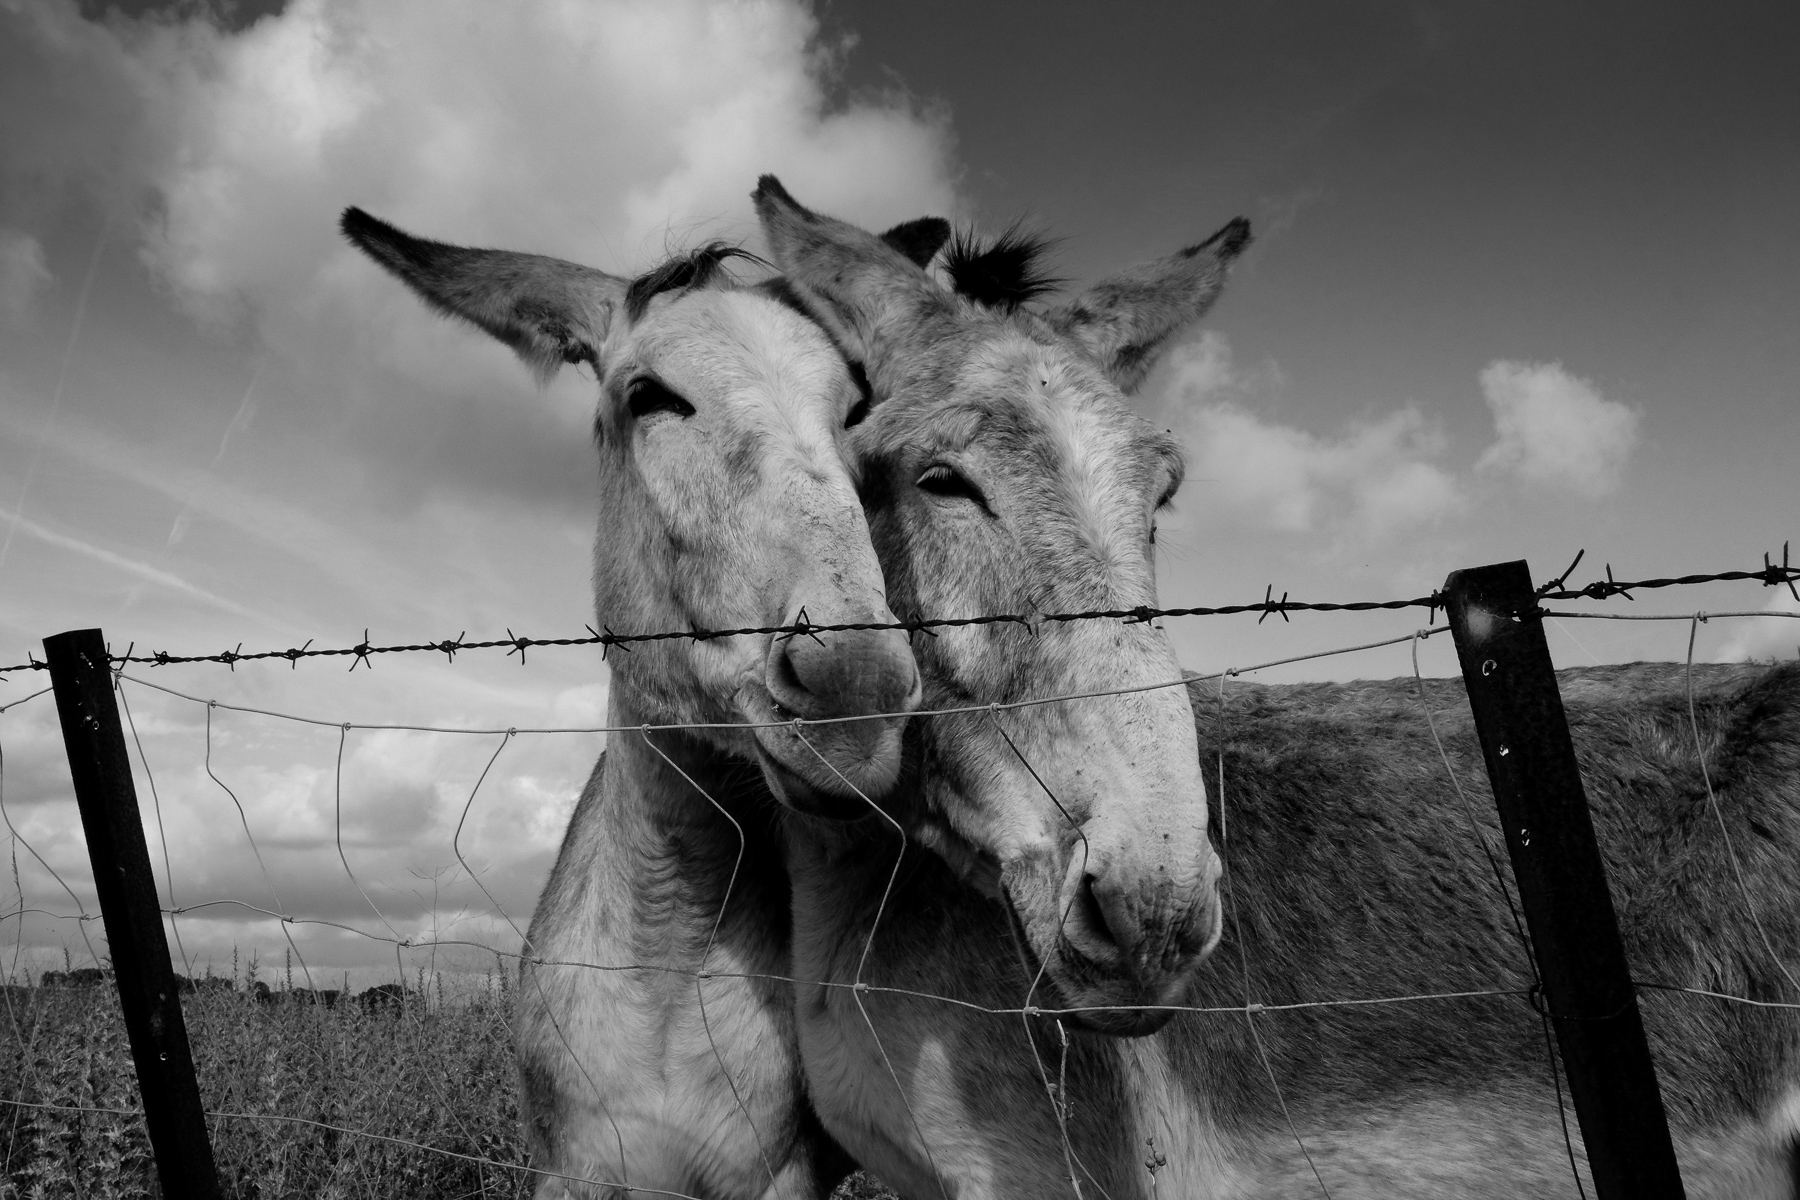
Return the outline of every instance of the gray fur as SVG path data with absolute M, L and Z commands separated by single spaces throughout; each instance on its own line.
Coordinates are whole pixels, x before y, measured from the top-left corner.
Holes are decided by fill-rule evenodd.
M 1426 694 L 1468 809 L 1445 774 L 1411 679 L 1347 684 L 1264 685 L 1193 686 L 1197 728 L 1212 779 L 1223 746 L 1223 794 L 1212 799 L 1237 915 L 1184 999 L 1199 1009 L 1529 987 L 1530 969 L 1469 818 L 1503 857 L 1493 804 L 1460 680 L 1428 680 Z M 1256 1017 L 1257 1032 L 1300 1136 L 1334 1197 L 1573 1195 L 1540 1019 L 1522 996 L 1277 1011 Z M 1701 777 L 1678 664 L 1565 670 L 1559 678 L 1635 979 L 1789 1004 L 1800 1000 L 1749 918 Z M 1147 1136 L 1168 1160 L 1154 1195 L 1267 1197 L 1317 1194 L 1317 1184 L 1286 1123 L 1242 1013 L 1181 1014 L 1156 1036 L 1134 1044 L 1076 1035 L 1067 1061 L 1070 1137 L 1084 1176 L 1117 1200 L 1153 1195 L 1143 1161 Z M 1639 1000 L 1691 1197 L 1792 1197 L 1800 1106 L 1800 1015 L 1643 986 Z M 1696 667 L 1699 723 L 1716 794 L 1760 919 L 1788 972 L 1800 971 L 1800 667 Z M 883 1048 L 920 1095 L 949 1090 L 971 1117 L 963 1160 L 1006 1164 L 1004 1186 L 966 1189 L 975 1167 L 951 1182 L 953 1195 L 1036 1196 L 1067 1189 L 1061 1135 L 1019 1017 L 986 1017 L 934 1001 L 876 993 L 867 1002 L 879 1030 L 930 1030 L 928 1037 L 884 1036 Z M 869 956 L 883 986 L 934 990 L 987 1007 L 1018 1007 L 1030 979 L 1011 962 L 1008 919 L 991 901 L 946 902 L 947 871 L 922 859 L 893 898 Z M 1060 1041 L 1050 1020 L 1030 1023 L 1039 1052 L 1059 1070 Z M 835 931 L 860 951 L 871 908 Z M 1145 1070 L 1145 1056 L 1161 1054 L 1167 1073 Z
M 622 1195 L 620 1184 L 724 1200 L 817 1200 L 848 1167 L 807 1108 L 788 991 L 788 888 L 773 830 L 779 802 L 812 812 L 867 812 L 863 793 L 885 791 L 901 767 L 898 721 L 832 719 L 911 710 L 919 698 L 916 671 L 899 633 L 869 629 L 782 640 L 768 635 L 642 642 L 613 660 L 607 724 L 635 731 L 654 724 L 687 728 L 616 734 L 584 791 L 529 929 L 515 1027 L 525 1126 L 541 1199 Z M 436 308 L 471 321 L 513 347 L 542 377 L 566 361 L 592 361 L 599 379 L 599 518 L 593 571 L 596 624 L 621 632 L 790 625 L 891 622 L 880 574 L 841 445 L 843 423 L 862 394 L 824 333 L 762 290 L 735 288 L 717 267 L 729 252 L 710 246 L 638 281 L 634 318 L 619 320 L 625 282 L 588 268 L 529 255 L 463 249 L 418 239 L 350 209 L 345 234 Z M 652 379 L 677 400 L 632 409 L 631 392 Z M 793 716 L 819 720 L 805 740 L 784 721 Z
M 624 299 L 627 281 L 597 270 L 558 259 L 516 252 L 461 247 L 414 237 L 352 206 L 343 211 L 339 226 L 345 237 L 403 282 L 426 303 L 443 314 L 467 320 L 512 348 L 542 384 L 565 363 L 597 362 L 600 348 Z
M 953 1095 L 926 1093 L 964 1070 L 980 1072 L 997 1045 L 990 1030 L 952 1046 L 936 1035 L 963 1022 L 836 986 L 940 961 L 942 949 L 998 913 L 1009 941 L 955 965 L 958 985 L 1023 968 L 1037 979 L 1033 1003 L 1085 1008 L 1084 1025 L 1139 1034 L 1165 1018 L 1132 1006 L 1154 1005 L 1182 988 L 1218 935 L 1217 862 L 1205 839 L 1204 793 L 1187 699 L 1167 688 L 932 720 L 908 733 L 920 774 L 885 804 L 913 834 L 904 854 L 892 826 L 873 821 L 846 830 L 790 821 L 789 852 L 795 899 L 796 1014 L 806 1072 L 826 1128 L 889 1183 L 926 1194 L 940 1178 L 975 1196 L 999 1165 L 958 1160 L 955 1133 L 1010 1114 L 969 1109 Z M 1154 510 L 1180 480 L 1181 459 L 1173 443 L 1129 410 L 1100 355 L 1031 309 L 1000 311 L 956 295 L 871 234 L 804 209 L 767 177 L 755 196 L 767 240 L 793 291 L 868 368 L 875 408 L 854 434 L 873 537 L 897 612 L 915 614 L 1050 612 L 1156 604 L 1150 536 Z M 1003 704 L 1050 695 L 1133 689 L 1179 676 L 1165 633 L 1149 623 L 1027 622 L 981 626 L 914 640 L 930 708 Z M 1148 286 L 1096 300 L 1094 327 L 1147 328 L 1187 293 L 1196 311 L 1218 290 L 1216 276 L 1168 272 L 1165 293 Z M 906 877 L 906 901 L 877 920 L 882 891 L 897 861 Z M 938 490 L 923 483 L 948 472 L 960 483 Z M 878 924 L 882 942 L 863 960 L 867 936 Z
M 1089 1013 L 1021 1018 L 1019 1007 L 1077 1007 L 1076 995 L 1126 994 L 1130 968 L 1050 951 L 1029 917 L 1033 896 L 1005 866 L 1003 812 L 1029 807 L 981 716 L 928 719 L 908 734 L 919 777 L 888 804 L 912 829 L 790 827 L 797 1027 L 809 1083 L 827 1129 L 907 1199 L 1095 1194 L 1113 1197 L 1306 1196 L 1318 1186 L 1276 1103 L 1243 1013 L 1187 1014 L 1135 1041 L 1082 1031 L 1126 1027 Z M 1052 317 L 984 311 L 949 294 L 855 228 L 805 210 L 766 179 L 756 197 L 774 255 L 799 293 L 867 364 L 878 405 L 856 436 L 873 533 L 894 606 L 903 613 L 1018 612 L 1155 602 L 1127 513 L 1147 527 L 1157 483 L 1179 479 L 1178 456 L 1137 424 L 1118 398 L 1177 327 L 1207 306 L 1245 233 L 1231 225 L 1206 246 L 1125 275 Z M 1242 930 L 1203 964 L 1176 939 L 1153 943 L 1182 981 L 1176 1003 L 1241 1009 L 1246 991 L 1261 1004 L 1523 986 L 1527 966 L 1403 683 L 1228 691 L 1225 791 L 1191 827 L 1220 831 Z M 1334 1196 L 1517 1196 L 1572 1192 L 1539 1021 L 1517 997 L 1264 1013 L 1256 1025 L 1296 1124 Z M 1762 998 L 1793 997 L 1755 937 L 1719 856 L 1668 668 L 1643 667 L 1569 675 L 1566 696 L 1639 977 Z M 1642 1001 L 1693 1196 L 1790 1197 L 1799 1106 L 1794 1015 L 1663 992 Z M 1800 671 L 1701 671 L 1717 787 L 1780 956 L 1796 961 L 1795 847 L 1800 845 Z M 1053 694 L 1145 664 L 1146 628 L 1041 624 L 960 632 L 916 641 L 929 709 Z M 1142 713 L 1072 702 L 1019 711 L 1019 743 L 1078 824 L 1130 809 L 1153 847 L 1180 801 L 1144 788 L 1108 749 Z M 1460 688 L 1436 682 L 1432 701 L 1477 813 L 1491 812 Z M 986 509 L 921 497 L 920 467 L 952 462 L 980 488 Z M 1210 691 L 1194 691 L 1199 743 L 1216 736 Z M 1156 921 L 1147 893 L 1111 916 Z M 1075 906 L 1058 930 L 1073 940 L 1090 915 Z M 1150 1136 L 1167 1162 L 1154 1179 L 1143 1165 Z M 1097 660 L 1081 637 L 1098 629 L 1110 640 Z
M 1251 241 L 1248 223 L 1240 217 L 1199 243 L 1166 258 L 1134 267 L 1099 283 L 1087 293 L 1047 315 L 1053 327 L 1076 341 L 1101 364 L 1117 387 L 1128 395 L 1136 390 L 1172 336 L 1198 321 L 1215 301 L 1224 284 L 1229 265 Z

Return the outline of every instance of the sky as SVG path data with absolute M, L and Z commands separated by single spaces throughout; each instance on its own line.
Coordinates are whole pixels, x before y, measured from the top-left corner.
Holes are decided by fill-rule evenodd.
M 351 203 L 431 237 L 546 252 L 626 274 L 712 236 L 756 244 L 747 192 L 772 170 L 808 205 L 875 227 L 930 212 L 992 230 L 1016 221 L 1057 238 L 1054 266 L 1072 291 L 1248 216 L 1257 232 L 1217 307 L 1169 353 L 1136 402 L 1186 444 L 1189 479 L 1157 538 L 1165 606 L 1425 595 L 1456 568 L 1525 557 L 1542 580 L 1587 551 L 1573 582 L 1752 568 L 1800 532 L 1792 463 L 1800 438 L 1800 90 L 1791 79 L 1800 15 L 1786 5 L 1274 4 L 990 5 L 793 0 L 525 5 L 308 0 L 211 5 L 0 0 L 0 665 L 19 663 L 61 629 L 101 626 L 113 644 L 185 653 L 469 637 L 578 635 L 589 618 L 592 386 L 568 371 L 540 392 L 503 347 L 436 318 L 338 239 L 334 218 Z M 123 688 L 148 765 L 138 784 L 164 889 L 182 906 L 225 898 L 374 932 L 273 922 L 239 905 L 199 909 L 176 921 L 186 959 L 227 970 L 233 948 L 367 979 L 430 962 L 394 937 L 517 938 L 601 734 L 431 734 L 355 726 L 592 727 L 605 717 L 606 667 L 585 649 L 386 658 L 350 673 L 341 660 L 137 669 Z M 5 799 L 23 907 L 96 911 L 49 697 L 0 712 Z M 1419 612 L 1170 621 L 1183 663 L 1206 672 L 1404 635 L 1423 623 Z M 1563 620 L 1547 626 L 1560 665 L 1684 657 L 1689 624 Z M 17 970 L 84 958 L 99 927 L 36 914 L 0 926 Z M 1714 620 L 1697 629 L 1700 659 L 1795 656 L 1800 620 Z M 1714 584 L 1611 602 L 1605 610 L 1683 613 L 1797 607 L 1755 584 Z M 1266 680 L 1397 676 L 1413 669 L 1405 645 L 1258 672 Z M 148 686 L 323 722 L 309 726 L 175 697 Z M 0 705 L 13 705 L 44 682 L 26 671 L 0 681 Z M 1455 673 L 1447 638 L 1420 649 L 1426 675 Z

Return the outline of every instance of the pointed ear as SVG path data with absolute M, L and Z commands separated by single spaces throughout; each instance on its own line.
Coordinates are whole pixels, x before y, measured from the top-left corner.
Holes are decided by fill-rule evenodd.
M 951 237 L 951 226 L 946 219 L 935 217 L 923 217 L 897 225 L 882 234 L 880 239 L 921 268 L 926 268 Z
M 1249 222 L 1239 217 L 1202 242 L 1163 259 L 1134 267 L 1103 281 L 1067 305 L 1046 314 L 1055 328 L 1077 340 L 1103 367 L 1116 386 L 1128 394 L 1141 383 L 1171 337 L 1200 318 L 1217 298 L 1232 262 L 1251 241 Z
M 908 249 L 900 249 L 879 235 L 802 207 L 773 175 L 763 175 L 752 197 L 771 256 L 800 300 L 853 360 L 866 362 L 873 376 L 894 348 L 921 331 L 921 325 L 952 310 L 954 300 L 909 256 L 937 235 L 937 228 L 918 221 L 899 228 L 919 227 L 899 239 Z
M 439 312 L 471 322 L 513 349 L 542 384 L 564 363 L 588 361 L 599 370 L 600 351 L 609 330 L 622 311 L 627 282 L 602 272 L 558 259 L 516 252 L 458 247 L 412 236 L 352 206 L 343 212 L 340 227 L 345 237 Z

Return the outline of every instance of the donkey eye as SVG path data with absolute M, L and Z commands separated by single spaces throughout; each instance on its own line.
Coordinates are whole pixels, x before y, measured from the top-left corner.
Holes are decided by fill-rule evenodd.
M 696 410 L 692 404 L 654 378 L 646 376 L 633 380 L 628 386 L 627 392 L 628 408 L 633 418 L 640 419 L 658 412 L 670 412 L 684 418 L 694 415 Z
M 918 477 L 916 484 L 922 490 L 932 494 L 948 498 L 960 498 L 970 500 L 986 511 L 990 511 L 984 496 L 972 482 L 949 466 L 941 463 L 930 466 Z

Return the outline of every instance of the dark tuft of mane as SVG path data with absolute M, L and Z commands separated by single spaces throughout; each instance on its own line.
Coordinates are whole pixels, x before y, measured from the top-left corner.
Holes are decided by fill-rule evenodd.
M 715 241 L 688 253 L 674 257 L 633 280 L 628 286 L 625 298 L 626 314 L 633 323 L 642 317 L 654 297 L 665 292 L 695 287 L 704 287 L 718 276 L 727 260 L 738 258 L 766 267 L 772 264 L 751 252 L 723 242 Z
M 971 230 L 957 230 L 944 254 L 943 263 L 956 292 L 980 304 L 1009 312 L 1054 290 L 1064 280 L 1047 274 L 1041 261 L 1053 243 L 1048 238 L 1021 230 L 1016 224 L 988 242 L 979 241 Z

